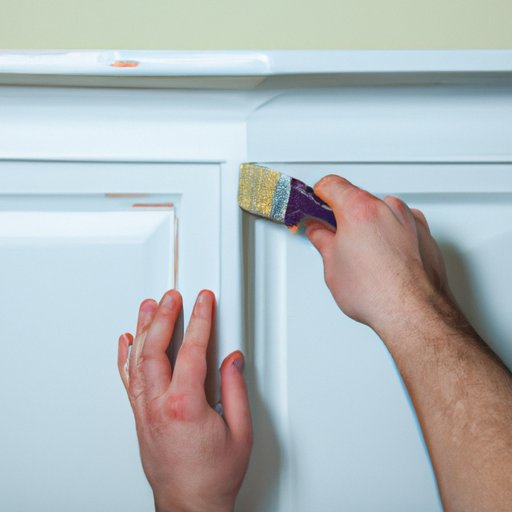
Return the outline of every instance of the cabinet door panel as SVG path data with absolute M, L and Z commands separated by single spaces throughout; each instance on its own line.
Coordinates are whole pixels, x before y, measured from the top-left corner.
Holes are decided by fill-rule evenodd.
M 340 509 L 363 511 L 428 511 L 441 510 L 433 472 L 415 414 L 394 363 L 381 342 L 370 329 L 354 322 L 340 313 L 324 283 L 320 257 L 304 236 L 290 233 L 283 227 L 258 219 L 246 218 L 247 249 L 254 259 L 253 296 L 250 311 L 254 368 L 252 372 L 256 426 L 256 444 L 247 484 L 243 490 L 241 510 L 264 510 L 329 512 Z M 452 285 L 461 305 L 499 355 L 512 367 L 512 322 L 508 310 L 512 273 L 507 256 L 512 252 L 512 179 L 510 166 L 375 165 L 271 164 L 279 170 L 313 183 L 324 174 L 335 172 L 381 196 L 394 193 L 424 211 L 445 255 Z
M 98 510 L 106 507 L 114 510 L 120 502 L 131 510 L 151 510 L 151 497 L 140 467 L 132 428 L 128 427 L 133 421 L 116 373 L 116 340 L 120 333 L 133 328 L 133 312 L 141 296 L 158 296 L 173 280 L 172 269 L 174 229 L 174 216 L 172 210 L 164 213 L 154 212 L 32 212 L 0 214 L 0 223 L 16 233 L 15 237 L 0 231 L 0 270 L 2 286 L 0 305 L 3 317 L 3 354 L 0 371 L 3 389 L 8 391 L 2 400 L 4 415 L 1 428 L 2 450 L 2 508 L 9 510 Z
M 202 171 L 201 166 L 141 165 L 135 167 L 106 164 L 96 176 L 96 164 L 55 164 L 44 180 L 41 174 L 44 163 L 0 168 L 3 187 L 0 204 L 0 306 L 2 313 L 2 357 L 0 363 L 1 404 L 4 417 L 0 426 L 1 478 L 0 509 L 16 512 L 43 510 L 61 511 L 122 510 L 138 512 L 154 510 L 152 494 L 141 468 L 132 412 L 117 370 L 117 338 L 122 332 L 134 332 L 138 306 L 145 297 L 159 297 L 178 282 L 190 301 L 200 282 L 218 290 L 218 192 L 215 165 Z M 202 201 L 206 211 L 196 211 L 194 197 Z M 47 180 L 50 173 L 62 178 L 53 182 Z M 185 321 L 190 309 L 188 301 L 185 306 Z M 32 189 L 39 178 L 38 192 Z M 32 178 L 22 182 L 19 175 Z M 204 251 L 197 250 L 204 243 Z

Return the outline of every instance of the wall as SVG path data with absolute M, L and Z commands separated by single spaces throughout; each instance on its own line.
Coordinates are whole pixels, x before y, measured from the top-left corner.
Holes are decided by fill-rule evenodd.
M 250 1 L 224 0 L 81 0 L 0 0 L 0 48 L 9 49 L 77 48 L 172 49 L 335 49 L 380 48 L 385 49 L 512 48 L 512 0 L 314 0 L 268 0 Z

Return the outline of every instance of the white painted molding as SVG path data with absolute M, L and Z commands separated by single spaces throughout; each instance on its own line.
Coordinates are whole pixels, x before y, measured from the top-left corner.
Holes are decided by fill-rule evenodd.
M 307 74 L 400 73 L 491 72 L 512 72 L 512 50 L 464 50 L 450 51 L 438 50 L 390 51 L 386 50 L 370 51 L 342 51 L 336 50 L 318 51 L 185 51 L 61 50 L 27 51 L 0 50 L 0 74 L 85 75 L 104 76 L 261 76 Z

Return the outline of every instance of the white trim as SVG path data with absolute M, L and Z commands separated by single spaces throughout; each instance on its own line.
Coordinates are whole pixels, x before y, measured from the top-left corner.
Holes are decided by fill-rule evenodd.
M 64 50 L 25 51 L 3 50 L 0 54 L 0 74 L 84 75 L 105 76 L 260 76 L 299 74 L 400 73 L 441 72 L 512 72 L 512 50 L 458 50 L 454 51 L 436 50 L 391 50 L 364 50 L 342 51 L 338 50 L 286 51 L 178 51 Z M 115 63 L 126 63 L 127 67 L 117 67 Z

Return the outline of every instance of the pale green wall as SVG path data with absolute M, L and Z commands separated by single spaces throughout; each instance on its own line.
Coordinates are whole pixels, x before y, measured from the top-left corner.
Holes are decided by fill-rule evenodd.
M 0 0 L 0 48 L 63 48 L 183 49 L 274 49 L 413 48 L 512 48 L 512 0 L 263 0 L 257 1 L 215 0 Z

